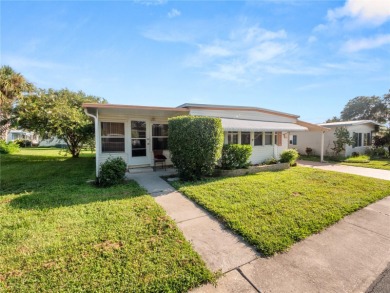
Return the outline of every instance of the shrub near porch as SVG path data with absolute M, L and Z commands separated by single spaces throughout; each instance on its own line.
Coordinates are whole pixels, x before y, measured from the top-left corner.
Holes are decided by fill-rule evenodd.
M 368 178 L 359 176 L 299 167 L 295 167 L 288 170 L 277 172 L 266 172 L 233 178 L 209 179 L 194 183 L 174 182 L 174 186 L 180 191 L 213 213 L 231 229 L 241 235 L 261 252 L 266 255 L 270 255 L 287 250 L 294 243 L 322 230 L 338 221 L 347 215 L 373 202 L 390 195 L 390 181 Z

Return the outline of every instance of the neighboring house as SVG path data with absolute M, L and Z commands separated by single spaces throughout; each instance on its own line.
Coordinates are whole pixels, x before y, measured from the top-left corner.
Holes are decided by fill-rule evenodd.
M 53 138 L 44 139 L 39 142 L 39 147 L 56 147 L 65 148 L 67 147 L 66 142 L 62 139 L 56 138 L 58 137 L 51 137 Z
M 36 134 L 32 132 L 28 132 L 23 130 L 19 130 L 11 129 L 8 133 L 6 139 L 6 141 L 7 143 L 12 141 L 19 140 L 28 140 L 32 142 L 32 145 L 38 145 L 39 141 L 39 136 Z
M 369 120 L 359 120 L 357 121 L 348 121 L 325 123 L 317 124 L 320 126 L 331 129 L 324 136 L 324 146 L 326 155 L 333 155 L 332 149 L 335 145 L 333 143 L 336 139 L 334 135 L 336 128 L 341 127 L 345 127 L 356 142 L 351 146 L 346 145 L 345 150 L 341 155 L 346 157 L 351 156 L 354 151 L 360 154 L 364 154 L 367 149 L 372 145 L 372 137 L 378 132 L 380 124 Z M 314 153 L 318 155 L 321 151 L 321 143 L 318 139 L 318 132 L 314 131 L 311 131 L 303 133 L 294 132 L 290 133 L 290 141 L 292 142 L 292 146 L 297 149 L 300 154 L 306 154 L 306 147 L 312 148 Z
M 184 104 L 175 108 L 103 104 L 87 103 L 83 105 L 87 115 L 93 118 L 95 122 L 96 154 L 97 173 L 100 164 L 110 157 L 122 157 L 130 168 L 153 165 L 153 151 L 163 151 L 164 155 L 168 158 L 167 163 L 171 163 L 169 159 L 168 142 L 168 118 L 183 115 L 189 115 L 213 117 L 221 118 L 224 131 L 224 143 L 229 144 L 247 144 L 252 146 L 253 150 L 250 160 L 253 164 L 258 164 L 273 157 L 278 158 L 281 152 L 290 147 L 289 140 L 289 133 L 293 131 L 297 133 L 303 131 L 319 131 L 322 135 L 327 129 L 323 127 L 298 120 L 299 116 L 260 108 L 252 107 L 194 104 Z

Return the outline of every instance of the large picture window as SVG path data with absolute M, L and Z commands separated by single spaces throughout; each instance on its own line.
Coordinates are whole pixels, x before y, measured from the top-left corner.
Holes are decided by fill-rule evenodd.
M 167 150 L 168 148 L 168 124 L 153 124 L 152 127 L 152 136 L 153 150 Z
M 125 152 L 125 140 L 124 123 L 108 122 L 101 122 L 101 136 L 102 152 Z

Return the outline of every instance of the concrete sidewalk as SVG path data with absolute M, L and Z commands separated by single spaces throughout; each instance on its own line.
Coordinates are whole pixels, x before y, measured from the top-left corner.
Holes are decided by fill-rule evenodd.
M 377 283 L 382 286 L 380 282 L 386 278 L 378 278 L 390 262 L 390 197 L 377 202 L 347 217 L 324 231 L 294 245 L 288 252 L 268 258 L 263 258 L 237 236 L 229 232 L 217 221 L 201 208 L 172 188 L 172 187 L 159 177 L 163 173 L 159 172 L 129 175 L 129 178 L 136 180 L 150 192 L 158 202 L 177 223 L 186 238 L 193 244 L 194 248 L 201 256 L 212 271 L 219 270 L 227 274 L 219 279 L 217 288 L 210 284 L 197 288 L 193 292 L 364 292 Z
M 378 169 L 359 167 L 331 163 L 324 163 L 309 161 L 300 160 L 297 162 L 299 166 L 316 168 L 324 170 L 333 171 L 369 177 L 386 180 L 390 180 L 390 171 Z

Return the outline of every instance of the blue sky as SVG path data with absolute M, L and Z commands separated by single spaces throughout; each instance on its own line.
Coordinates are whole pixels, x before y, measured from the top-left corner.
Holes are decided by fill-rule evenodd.
M 384 95 L 390 88 L 390 0 L 303 1 L 264 0 L 260 1 L 185 1 L 140 0 L 136 1 L 1 1 L 1 65 L 9 65 L 39 87 L 46 88 L 81 90 L 89 94 L 106 98 L 110 103 L 138 105 L 176 106 L 186 102 L 251 106 L 261 107 L 300 115 L 301 119 L 311 122 L 322 122 L 331 116 L 338 115 L 348 100 L 360 95 Z

